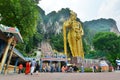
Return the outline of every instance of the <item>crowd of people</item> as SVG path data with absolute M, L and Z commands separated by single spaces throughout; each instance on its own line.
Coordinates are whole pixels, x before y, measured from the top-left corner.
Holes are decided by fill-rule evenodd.
M 75 72 L 79 71 L 78 67 L 74 64 L 69 66 L 64 65 L 62 66 L 61 71 L 64 72 Z
M 75 64 L 73 64 L 69 66 L 67 64 L 63 65 L 59 65 L 59 63 L 42 63 L 42 65 L 40 68 L 40 64 L 38 60 L 37 62 L 34 58 L 32 61 L 28 61 L 25 63 L 25 67 L 24 68 L 22 63 L 20 63 L 18 67 L 19 67 L 18 74 L 22 73 L 23 72 L 23 68 L 24 70 L 25 75 L 29 74 L 33 75 L 33 73 L 39 74 L 37 73 L 41 72 L 83 72 L 81 73 L 85 72 L 85 68 L 86 68 L 84 65 L 78 66 Z M 115 69 L 111 66 L 107 66 L 109 65 L 103 60 L 101 60 L 99 65 L 94 64 L 90 67 L 92 70 L 92 72 L 106 72 L 107 71 L 108 73 L 109 70 L 112 71 Z
M 58 63 L 54 63 L 50 64 L 51 63 L 43 64 L 42 63 L 42 68 L 40 71 L 40 64 L 38 60 L 37 62 L 34 58 L 32 61 L 28 61 L 25 63 L 25 67 L 24 68 L 22 63 L 20 63 L 18 67 L 19 67 L 18 74 L 23 73 L 25 73 L 25 75 L 31 74 L 32 76 L 34 72 L 35 73 L 38 74 L 38 72 L 77 72 L 78 70 L 78 68 L 75 64 L 71 66 L 63 65 L 59 66 L 59 64 Z
M 34 58 L 32 61 L 27 61 L 25 65 L 25 72 L 24 70 L 26 76 L 28 74 L 34 75 L 32 74 L 35 72 L 38 74 L 40 66 L 38 61 L 36 62 Z M 19 67 L 19 69 L 18 74 L 22 73 L 23 69 L 23 64 L 21 62 L 18 67 Z

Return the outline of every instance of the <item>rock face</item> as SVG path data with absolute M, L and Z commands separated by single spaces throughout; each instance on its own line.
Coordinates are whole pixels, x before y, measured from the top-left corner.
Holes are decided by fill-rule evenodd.
M 61 10 L 57 12 L 53 11 L 50 13 L 46 15 L 45 14 L 44 9 L 43 11 L 40 7 L 40 11 L 41 15 L 40 13 L 41 17 L 41 21 L 38 26 L 38 31 L 42 33 L 43 35 L 44 33 L 45 38 L 49 38 L 51 36 L 49 35 L 56 34 L 54 35 L 61 33 L 62 31 L 63 22 L 68 18 L 70 14 L 70 10 L 68 8 L 64 9 L 61 9 Z
M 66 8 L 64 10 L 64 8 L 57 12 L 53 11 L 50 13 L 46 15 L 45 14 L 44 9 L 43 11 L 40 7 L 41 22 L 40 22 L 38 27 L 42 27 L 40 28 L 41 30 L 44 34 L 50 34 L 48 33 L 53 34 L 51 33 L 58 34 L 62 32 L 62 30 L 63 22 L 68 19 L 68 18 L 70 14 L 70 9 Z M 89 29 L 91 31 L 95 31 L 99 32 L 100 31 L 112 31 L 118 34 L 119 34 L 118 27 L 117 29 L 116 22 L 112 19 L 106 19 L 103 18 L 99 19 L 90 21 L 82 22 L 83 23 L 83 27 L 86 33 Z M 80 21 L 79 17 L 78 20 Z
M 39 33 L 43 35 L 44 37 L 44 39 L 50 39 L 50 40 L 52 39 L 51 36 L 56 35 L 60 35 L 62 32 L 63 23 L 67 18 L 68 20 L 68 18 L 70 14 L 70 9 L 67 8 L 59 10 L 58 12 L 53 11 L 50 13 L 46 15 L 45 14 L 44 10 L 43 10 L 40 8 L 41 21 L 38 26 L 37 28 Z M 82 23 L 78 17 L 78 21 L 79 21 L 83 24 L 84 34 L 84 39 L 83 39 L 88 45 L 92 46 L 92 40 L 95 34 L 99 32 L 105 32 L 105 31 L 109 32 L 113 32 L 118 34 L 119 36 L 120 32 L 118 30 L 118 28 L 117 28 L 115 20 L 111 19 L 103 19 L 103 18 L 95 20 L 83 22 Z M 52 44 L 51 41 L 50 44 Z M 54 47 L 54 44 L 53 45 Z

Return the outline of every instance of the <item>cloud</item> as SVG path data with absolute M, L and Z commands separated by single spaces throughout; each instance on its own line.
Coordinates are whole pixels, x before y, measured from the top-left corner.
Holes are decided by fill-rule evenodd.
M 52 11 L 57 11 L 61 9 L 62 8 L 70 7 L 68 6 L 71 5 L 67 2 L 70 0 L 58 0 L 60 1 L 56 0 L 48 0 L 50 1 L 46 0 L 43 0 L 39 2 L 39 6 L 45 10 L 47 15 L 49 13 Z
M 40 0 L 39 6 L 43 9 L 45 10 L 46 14 L 50 13 L 52 11 L 57 11 L 61 9 L 62 8 L 69 8 L 75 12 L 76 12 L 78 16 L 82 21 L 91 20 L 92 17 L 92 20 L 97 13 L 96 9 L 97 11 L 99 6 L 98 4 L 100 4 L 102 0 L 89 0 L 91 1 L 87 0 L 48 0 L 50 1 L 46 0 L 42 0 L 41 2 Z
M 97 18 L 113 18 L 117 23 L 117 25 L 120 32 L 120 0 L 107 0 L 105 1 L 104 1 L 99 9 Z

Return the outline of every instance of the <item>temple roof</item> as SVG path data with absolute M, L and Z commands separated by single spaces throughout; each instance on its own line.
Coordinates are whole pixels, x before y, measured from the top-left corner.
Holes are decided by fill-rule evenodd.
M 10 27 L 0 24 L 0 30 L 8 36 L 8 37 L 12 35 L 16 38 L 13 38 L 18 42 L 23 42 L 22 36 L 21 35 L 18 29 L 19 28 L 14 27 Z

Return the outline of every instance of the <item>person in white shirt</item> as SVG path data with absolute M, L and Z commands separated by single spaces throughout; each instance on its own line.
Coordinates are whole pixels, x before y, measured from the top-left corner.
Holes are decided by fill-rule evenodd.
M 120 59 L 117 59 L 116 61 L 117 65 L 117 69 L 120 70 Z
M 36 62 L 34 58 L 31 62 L 31 74 L 32 76 L 35 69 L 36 65 Z

